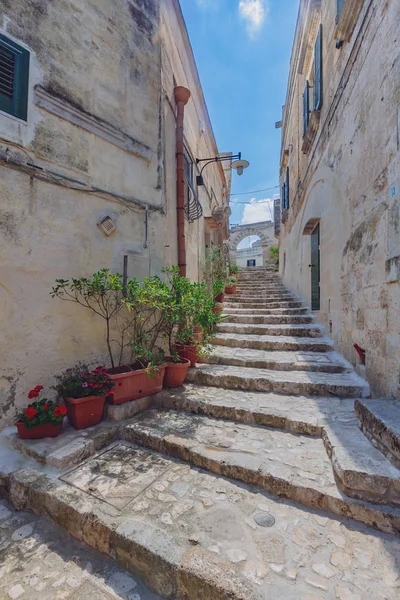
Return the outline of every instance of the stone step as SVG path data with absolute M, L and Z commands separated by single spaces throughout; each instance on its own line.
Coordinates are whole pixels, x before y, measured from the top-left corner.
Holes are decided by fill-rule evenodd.
M 347 461 L 342 464 L 342 456 L 335 446 L 332 464 L 321 439 L 250 425 L 240 424 L 207 417 L 172 411 L 150 410 L 125 428 L 125 439 L 135 444 L 182 459 L 197 467 L 258 487 L 276 495 L 285 497 L 312 508 L 320 508 L 391 532 L 400 533 L 400 510 L 393 507 L 367 502 L 344 496 L 337 486 L 335 479 L 345 475 L 347 485 L 353 481 L 356 486 L 361 479 L 366 488 L 375 486 L 386 487 L 387 493 L 386 499 L 399 499 L 398 480 L 399 472 L 377 451 L 383 461 L 379 463 L 379 472 L 375 471 L 375 464 L 369 463 L 368 472 L 364 474 L 365 456 L 360 461 L 361 469 L 350 473 Z
M 227 295 L 223 304 L 224 308 L 243 308 L 248 311 L 250 309 L 261 309 L 265 308 L 269 309 L 292 308 L 302 308 L 302 303 L 299 301 L 271 301 L 267 302 L 265 301 L 251 302 L 253 303 L 235 301 L 231 302 L 228 298 L 231 298 Z
M 345 397 L 368 397 L 370 392 L 368 384 L 355 373 L 324 373 L 313 371 L 289 371 L 261 369 L 252 367 L 242 367 L 227 365 L 200 364 L 195 368 L 189 369 L 186 378 L 187 382 L 202 385 L 208 385 L 220 388 L 270 392 L 281 394 L 288 394 L 325 395 L 330 394 Z
M 263 335 L 239 334 L 229 333 L 216 333 L 213 343 L 217 345 L 234 347 L 239 348 L 251 348 L 261 350 L 288 350 L 314 352 L 324 352 L 332 350 L 333 343 L 329 338 L 319 337 L 315 338 L 307 337 L 295 337 L 285 336 Z
M 316 324 L 308 324 L 303 325 L 289 324 L 258 324 L 260 325 L 237 323 L 224 323 L 219 324 L 216 329 L 217 333 L 247 334 L 254 335 L 288 336 L 299 337 L 321 337 L 321 327 Z
M 215 346 L 210 355 L 204 359 L 206 363 L 211 364 L 230 365 L 235 366 L 287 371 L 292 370 L 320 371 L 334 373 L 352 370 L 352 366 L 340 356 L 337 352 L 309 353 L 305 353 L 290 351 L 271 351 L 220 346 Z
M 300 307 L 298 308 L 255 308 L 251 309 L 251 315 L 297 315 L 308 314 L 310 309 L 306 307 Z M 250 312 L 248 308 L 231 308 L 227 306 L 227 302 L 224 305 L 224 314 L 231 315 L 246 315 Z
M 369 399 L 356 401 L 355 406 L 356 413 L 359 420 L 361 429 L 374 445 L 395 465 L 400 469 L 400 402 L 395 400 L 387 399 Z
M 284 291 L 268 291 L 256 293 L 251 293 L 247 292 L 237 292 L 234 294 L 227 294 L 231 297 L 237 299 L 243 299 L 243 301 L 247 301 L 251 302 L 255 300 L 263 300 L 267 301 L 270 299 L 274 300 L 277 299 L 281 299 L 285 300 L 292 299 L 297 299 L 292 293 Z
M 312 314 L 296 315 L 276 315 L 260 314 L 256 315 L 250 314 L 234 314 L 224 313 L 224 323 L 262 324 L 303 324 L 312 323 L 314 318 Z

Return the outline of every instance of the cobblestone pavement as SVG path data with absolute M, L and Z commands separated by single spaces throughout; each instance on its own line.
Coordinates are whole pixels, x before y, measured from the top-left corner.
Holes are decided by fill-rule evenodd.
M 12 511 L 5 502 L 0 501 L 0 600 L 160 600 L 158 596 L 151 593 L 130 575 L 119 568 L 117 564 L 73 539 L 64 531 L 46 519 L 27 513 Z

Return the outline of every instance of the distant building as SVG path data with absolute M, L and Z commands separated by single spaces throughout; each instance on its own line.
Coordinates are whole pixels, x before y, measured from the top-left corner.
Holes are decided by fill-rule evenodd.
M 301 0 L 291 59 L 287 94 L 283 114 L 282 143 L 280 162 L 281 216 L 275 209 L 280 246 L 280 272 L 285 283 L 307 301 L 345 356 L 354 364 L 359 364 L 365 350 L 365 374 L 375 395 L 400 397 L 400 108 L 400 2 L 381 0 Z

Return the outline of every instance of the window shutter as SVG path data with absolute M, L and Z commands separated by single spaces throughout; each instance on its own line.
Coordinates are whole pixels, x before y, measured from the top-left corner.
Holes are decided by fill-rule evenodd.
M 303 94 L 303 139 L 305 135 L 306 134 L 309 122 L 309 83 L 307 79 L 305 86 Z
M 30 55 L 28 51 L 13 42 L 6 37 L 0 34 L 0 110 L 23 120 L 27 119 L 28 90 L 29 80 L 29 61 Z
M 287 167 L 286 170 L 286 177 L 285 186 L 286 196 L 285 207 L 288 208 L 289 208 L 289 189 L 290 191 L 289 182 L 289 167 Z
M 317 36 L 315 44 L 314 53 L 314 110 L 320 110 L 322 103 L 322 25 L 320 25 Z
M 286 192 L 285 187 L 286 189 L 285 183 L 282 184 L 281 200 L 282 208 L 282 213 L 285 208 L 286 196 Z
M 346 0 L 336 0 L 336 26 L 339 22 L 339 21 L 344 5 Z

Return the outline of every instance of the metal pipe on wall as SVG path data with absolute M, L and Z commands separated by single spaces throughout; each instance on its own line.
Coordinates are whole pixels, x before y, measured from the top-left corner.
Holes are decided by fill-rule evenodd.
M 174 95 L 177 108 L 176 135 L 176 157 L 177 179 L 177 220 L 178 264 L 181 276 L 186 277 L 186 253 L 185 230 L 185 216 L 184 212 L 185 204 L 184 148 L 184 108 L 188 101 L 191 95 L 189 90 L 181 85 L 174 88 Z

